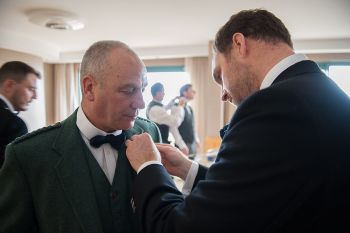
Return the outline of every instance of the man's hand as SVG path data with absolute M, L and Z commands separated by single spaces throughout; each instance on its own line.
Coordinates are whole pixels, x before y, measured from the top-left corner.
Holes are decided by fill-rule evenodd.
M 186 98 L 182 97 L 179 97 L 178 107 L 179 106 L 184 107 L 187 101 L 186 102 Z
M 193 162 L 186 157 L 179 149 L 168 144 L 163 144 L 157 143 L 156 145 L 158 149 L 161 154 L 162 159 L 162 163 L 170 174 L 176 176 L 177 176 L 185 180 L 188 173 L 191 167 L 192 163 Z
M 129 161 L 134 170 L 137 172 L 140 166 L 144 163 L 150 161 L 161 161 L 160 154 L 155 145 L 150 135 L 146 133 L 141 134 L 132 136 L 129 140 L 126 141 L 127 150 L 126 148 L 126 154 Z
M 198 154 L 198 151 L 200 151 L 201 146 L 199 142 L 196 142 L 196 149 Z

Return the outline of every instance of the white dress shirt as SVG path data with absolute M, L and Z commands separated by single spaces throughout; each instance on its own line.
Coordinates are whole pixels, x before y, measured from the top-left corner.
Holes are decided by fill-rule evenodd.
M 14 108 L 10 101 L 4 96 L 1 94 L 0 95 L 0 99 L 2 99 L 8 107 L 9 110 L 15 114 L 17 114 L 17 113 Z
M 272 68 L 266 75 L 262 83 L 261 82 L 260 90 L 265 88 L 269 87 L 278 76 L 284 71 L 291 66 L 299 62 L 304 60 L 308 60 L 308 58 L 303 54 L 293 54 L 283 59 Z
M 77 119 L 76 123 L 82 137 L 87 146 L 98 163 L 105 174 L 110 183 L 112 185 L 115 172 L 117 162 L 118 158 L 118 152 L 108 143 L 103 144 L 98 148 L 91 146 L 89 141 L 93 136 L 100 135 L 104 136 L 108 134 L 118 135 L 122 133 L 122 130 L 118 130 L 112 133 L 107 133 L 97 128 L 88 120 L 81 107 L 78 108 L 77 115 Z
M 169 126 L 169 130 L 170 132 L 173 136 L 175 140 L 176 145 L 178 145 L 180 149 L 187 147 L 186 144 L 183 140 L 178 130 L 178 126 L 180 125 L 184 118 L 184 111 L 183 107 L 175 106 L 172 107 L 169 103 L 166 107 L 157 106 L 157 105 L 152 107 L 149 111 L 148 115 L 150 120 L 151 120 L 159 124 L 164 124 L 168 126 Z M 167 113 L 167 109 L 171 108 L 171 114 Z M 158 102 L 159 101 L 153 100 L 154 101 Z

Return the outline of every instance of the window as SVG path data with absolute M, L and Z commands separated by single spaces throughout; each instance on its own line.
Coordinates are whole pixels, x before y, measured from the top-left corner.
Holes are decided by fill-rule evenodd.
M 350 65 L 348 66 L 330 66 L 329 69 L 329 75 L 338 85 L 338 86 L 342 88 L 342 90 L 350 96 Z
M 180 70 L 178 67 L 163 67 L 160 69 L 153 67 L 147 67 L 148 72 L 147 75 L 148 84 L 144 91 L 143 95 L 146 107 L 140 111 L 139 116 L 145 118 L 146 118 L 146 110 L 147 106 L 151 101 L 153 99 L 151 93 L 151 86 L 157 82 L 163 83 L 165 94 L 163 104 L 166 104 L 172 99 L 176 96 L 179 96 L 179 89 L 184 85 L 190 82 L 190 77 L 187 72 L 183 71 L 183 66 Z
M 348 63 L 321 63 L 319 65 L 323 72 L 325 72 L 332 80 L 336 82 L 339 87 L 346 93 L 350 96 L 350 64 Z

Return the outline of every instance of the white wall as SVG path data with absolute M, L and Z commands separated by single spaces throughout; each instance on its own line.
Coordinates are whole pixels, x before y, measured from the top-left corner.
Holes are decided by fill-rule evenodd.
M 0 48 L 0 66 L 6 62 L 15 60 L 24 62 L 31 66 L 39 72 L 42 76 L 41 80 L 38 80 L 37 99 L 32 102 L 26 112 L 22 112 L 18 115 L 26 122 L 29 132 L 45 126 L 46 125 L 45 110 L 45 101 L 44 88 L 43 65 L 43 59 L 36 56 L 24 53 L 14 51 Z

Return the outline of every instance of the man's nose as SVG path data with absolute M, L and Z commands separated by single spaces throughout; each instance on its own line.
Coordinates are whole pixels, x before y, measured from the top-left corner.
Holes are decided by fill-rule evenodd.
M 141 109 L 145 108 L 145 104 L 142 93 L 140 93 L 133 102 L 132 105 L 133 108 L 137 109 Z
M 35 89 L 33 92 L 32 99 L 37 99 L 37 91 Z

